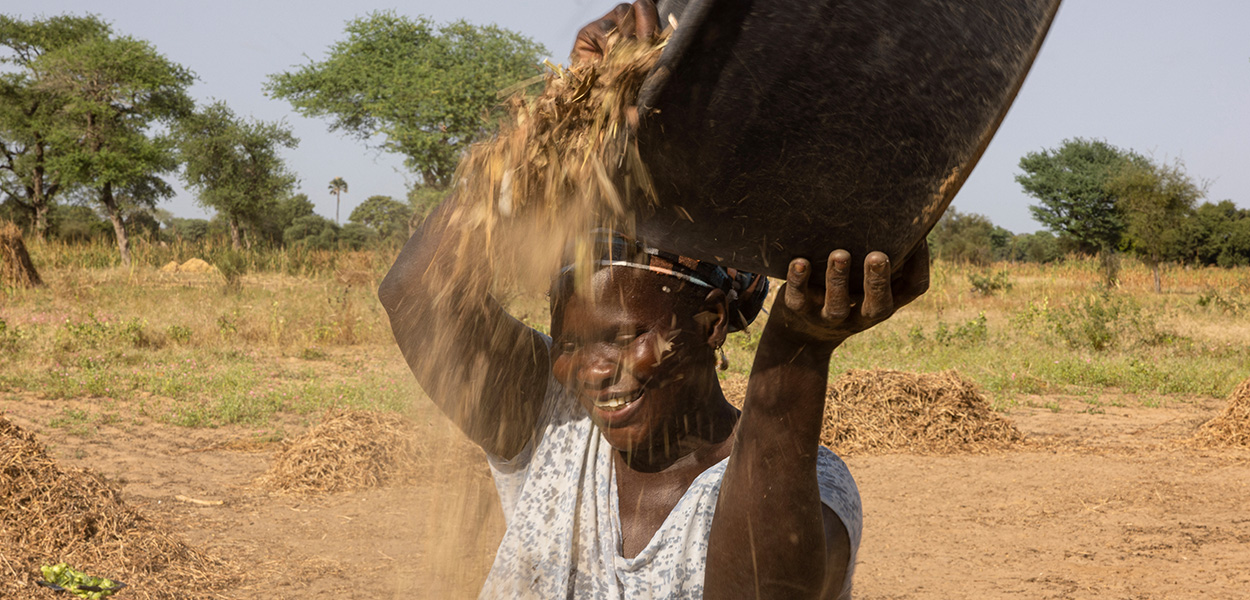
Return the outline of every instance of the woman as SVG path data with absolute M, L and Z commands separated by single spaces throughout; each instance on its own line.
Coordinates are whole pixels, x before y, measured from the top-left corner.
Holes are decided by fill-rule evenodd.
M 437 405 L 488 454 L 508 525 L 482 598 L 848 598 L 860 527 L 859 496 L 843 462 L 818 445 L 831 352 L 845 339 L 885 319 L 928 289 L 927 247 L 896 270 L 879 251 L 866 256 L 860 297 L 851 294 L 850 254 L 840 250 L 829 254 L 826 273 L 813 275 L 808 259 L 794 258 L 761 334 L 741 413 L 726 401 L 717 377 L 717 352 L 731 329 L 746 326 L 766 291 L 751 278 L 612 235 L 601 239 L 589 274 L 566 268 L 551 287 L 551 338 L 510 317 L 486 291 L 488 277 L 456 278 L 460 234 L 449 223 L 455 198 L 437 209 L 408 242 L 378 291 L 401 349 L 421 385 Z M 655 23 L 654 8 L 644 1 L 614 11 L 587 29 L 614 29 L 625 15 L 640 24 Z M 583 30 L 577 49 L 599 48 L 608 35 L 590 36 Z

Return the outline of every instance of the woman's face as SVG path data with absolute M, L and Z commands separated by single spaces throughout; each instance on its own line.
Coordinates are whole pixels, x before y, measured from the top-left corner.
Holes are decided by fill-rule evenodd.
M 695 318 L 693 303 L 678 301 L 678 294 L 695 295 L 695 290 L 679 289 L 680 280 L 633 268 L 611 268 L 597 271 L 586 294 L 574 292 L 555 315 L 552 369 L 556 378 L 577 397 L 610 444 L 618 450 L 629 451 L 677 441 L 670 436 L 682 436 L 682 425 L 707 402 L 707 390 L 699 388 L 709 374 L 715 382 L 715 355 L 711 340 L 712 327 L 707 319 Z

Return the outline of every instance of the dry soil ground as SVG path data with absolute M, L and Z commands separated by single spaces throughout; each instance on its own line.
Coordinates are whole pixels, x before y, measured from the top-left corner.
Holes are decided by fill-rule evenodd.
M 1028 403 L 1049 408 L 1019 408 L 1007 414 L 1030 438 L 1021 449 L 985 455 L 927 456 L 897 455 L 849 457 L 865 505 L 865 534 L 857 568 L 856 595 L 860 599 L 1040 598 L 1157 599 L 1168 598 L 1241 599 L 1250 595 L 1250 452 L 1238 450 L 1195 450 L 1177 444 L 1223 406 L 1219 401 L 1172 402 L 1163 407 L 1142 407 L 1132 398 L 1110 398 L 1103 413 L 1091 413 L 1081 400 L 1047 396 Z M 249 440 L 257 433 L 243 428 L 183 429 L 122 419 L 85 438 L 46 426 L 67 402 L 0 396 L 0 412 L 22 427 L 36 432 L 63 463 L 91 468 L 120 483 L 128 502 L 177 527 L 194 546 L 245 563 L 249 575 L 221 597 L 245 599 L 444 598 L 472 597 L 489 564 L 503 525 L 492 487 L 478 456 L 441 422 L 427 428 L 445 455 L 435 459 L 444 473 L 420 485 L 314 497 L 271 496 L 252 484 L 265 470 L 275 447 L 262 444 L 220 444 L 224 440 Z

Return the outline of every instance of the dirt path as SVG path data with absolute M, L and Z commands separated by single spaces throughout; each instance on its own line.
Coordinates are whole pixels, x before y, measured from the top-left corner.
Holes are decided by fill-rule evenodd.
M 865 535 L 856 577 L 857 597 L 865 600 L 963 598 L 1061 598 L 1068 599 L 1245 598 L 1250 581 L 1250 451 L 1195 451 L 1175 444 L 1222 407 L 1220 402 L 1177 403 L 1161 408 L 1105 408 L 1092 412 L 1078 399 L 1035 399 L 1056 409 L 1019 409 L 1008 414 L 1031 440 L 1023 449 L 987 455 L 930 457 L 906 455 L 848 457 L 865 504 Z M 84 438 L 47 425 L 68 403 L 0 396 L 0 409 L 16 424 L 36 432 L 65 463 L 89 467 L 121 483 L 128 502 L 179 528 L 191 544 L 249 565 L 249 577 L 225 596 L 244 600 L 284 598 L 471 598 L 489 566 L 503 523 L 483 464 L 440 423 L 429 428 L 446 455 L 438 459 L 446 475 L 420 485 L 310 498 L 271 496 L 251 483 L 266 470 L 273 448 L 264 445 L 220 446 L 223 440 L 251 440 L 258 432 L 244 428 L 180 429 L 122 419 Z M 222 504 L 207 505 L 179 500 L 178 496 Z

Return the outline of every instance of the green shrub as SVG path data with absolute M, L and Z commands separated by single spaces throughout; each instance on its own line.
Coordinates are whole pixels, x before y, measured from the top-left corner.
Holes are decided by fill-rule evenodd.
M 249 265 L 246 253 L 230 250 L 225 250 L 216 255 L 213 262 L 223 277 L 227 291 L 237 292 L 241 290 L 241 278 L 248 270 Z
M 166 334 L 168 338 L 179 344 L 185 344 L 189 342 L 193 332 L 187 327 L 179 325 L 172 325 L 167 328 Z
M 1010 280 L 1010 276 L 1007 270 L 1003 270 L 996 273 L 969 273 L 968 278 L 972 286 L 974 292 L 987 296 L 991 296 L 1000 291 L 1009 291 L 1013 288 Z
M 934 339 L 937 343 L 945 345 L 971 345 L 983 343 L 988 339 L 988 322 L 984 313 L 980 313 L 977 317 L 966 322 L 952 327 L 943 322 L 939 322 L 934 334 Z

